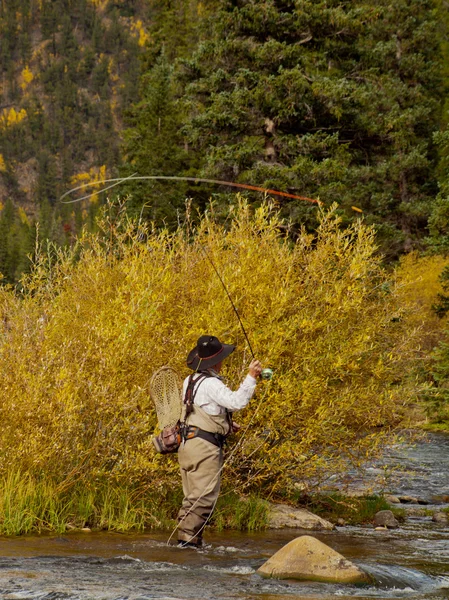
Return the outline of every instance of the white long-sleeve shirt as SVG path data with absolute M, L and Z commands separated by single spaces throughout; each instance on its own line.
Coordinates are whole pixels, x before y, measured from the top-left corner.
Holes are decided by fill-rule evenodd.
M 197 390 L 195 385 L 194 390 L 195 397 L 194 400 L 194 405 L 199 405 L 207 414 L 214 415 L 224 414 L 226 410 L 235 411 L 244 408 L 249 402 L 254 393 L 257 381 L 252 376 L 248 374 L 237 390 L 233 391 L 224 384 L 222 380 L 215 376 L 202 379 Z M 183 398 L 185 398 L 189 377 L 184 380 L 183 387 Z M 193 375 L 195 380 L 199 379 L 201 373 Z

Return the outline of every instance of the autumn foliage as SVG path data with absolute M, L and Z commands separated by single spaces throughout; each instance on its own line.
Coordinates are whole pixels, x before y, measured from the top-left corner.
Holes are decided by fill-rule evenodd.
M 415 392 L 415 380 L 408 375 L 415 356 L 418 331 L 407 330 L 395 278 L 384 271 L 376 251 L 373 230 L 359 221 L 343 230 L 334 209 L 323 213 L 316 235 L 302 233 L 294 243 L 285 234 L 285 226 L 266 203 L 253 212 L 243 200 L 238 202 L 225 224 L 218 224 L 212 206 L 195 226 L 190 218 L 174 232 L 152 230 L 125 217 L 120 207 L 109 206 L 95 234 L 85 233 L 71 250 L 42 247 L 32 274 L 23 281 L 22 290 L 1 289 L 2 333 L 0 352 L 0 478 L 19 471 L 39 480 L 52 481 L 61 492 L 80 484 L 89 489 L 101 484 L 156 490 L 179 483 L 176 460 L 155 454 L 150 439 L 158 424 L 148 391 L 151 374 L 162 365 L 173 365 L 183 378 L 188 372 L 184 359 L 200 335 L 207 332 L 238 345 L 224 371 L 232 387 L 239 384 L 251 357 L 237 319 L 209 259 L 215 264 L 235 302 L 257 357 L 274 371 L 273 380 L 259 383 L 256 397 L 237 419 L 244 427 L 230 443 L 231 458 L 223 473 L 239 491 L 257 490 L 266 495 L 296 484 L 310 485 L 344 468 L 348 460 L 358 462 L 374 454 L 403 416 L 404 408 Z

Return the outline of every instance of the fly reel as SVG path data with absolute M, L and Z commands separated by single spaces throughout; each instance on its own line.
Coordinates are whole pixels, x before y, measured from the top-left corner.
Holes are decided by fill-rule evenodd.
M 269 368 L 264 368 L 261 372 L 261 378 L 265 380 L 271 380 L 273 376 L 273 370 Z

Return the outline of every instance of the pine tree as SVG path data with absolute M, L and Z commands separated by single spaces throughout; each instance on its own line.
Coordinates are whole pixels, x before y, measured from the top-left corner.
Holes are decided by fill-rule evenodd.
M 30 269 L 30 262 L 27 256 L 32 252 L 33 243 L 34 227 L 29 224 L 22 209 L 22 218 L 10 197 L 2 209 L 0 215 L 0 271 L 2 278 L 2 283 L 16 284 L 19 279 L 21 274 Z
M 148 15 L 147 19 L 150 25 L 151 37 L 147 53 L 143 58 L 148 70 L 153 66 L 156 59 L 163 53 L 169 62 L 173 63 L 175 59 L 188 58 L 196 48 L 201 35 L 205 19 L 219 6 L 221 0 L 163 0 L 151 0 L 148 4 Z
M 434 135 L 434 139 L 438 152 L 438 162 L 436 173 L 439 185 L 439 192 L 435 201 L 432 206 L 432 210 L 428 224 L 430 237 L 426 240 L 431 251 L 447 255 L 449 251 L 449 43 L 448 39 L 449 29 L 449 17 L 447 0 L 438 0 L 438 14 L 440 25 L 439 39 L 442 51 L 443 61 L 444 97 L 443 95 L 444 107 L 442 117 L 441 130 Z
M 123 146 L 124 164 L 122 171 L 125 176 L 135 173 L 146 176 L 155 175 L 184 175 L 188 169 L 187 154 L 183 146 L 184 141 L 180 133 L 182 118 L 175 96 L 173 80 L 173 69 L 163 54 L 152 70 L 141 79 L 141 100 L 130 111 L 127 121 L 130 127 L 124 131 L 124 142 Z M 156 182 L 149 184 L 128 184 L 121 192 L 128 191 L 131 195 L 129 206 L 130 211 L 140 213 L 144 203 L 151 204 L 150 218 L 159 221 L 166 219 L 170 221 L 176 220 L 178 209 L 182 208 L 186 195 L 186 186 L 181 184 L 167 192 L 168 186 Z
M 434 0 L 360 0 L 353 2 L 330 0 L 226 0 L 210 22 L 212 35 L 184 65 L 183 77 L 190 114 L 184 129 L 193 151 L 204 157 L 199 175 L 235 180 L 319 198 L 324 202 L 339 201 L 350 218 L 352 204 L 364 210 L 367 220 L 377 224 L 383 236 L 386 249 L 393 254 L 409 246 L 424 230 L 435 185 L 431 149 L 433 132 L 438 126 L 441 87 L 439 73 L 440 61 Z M 283 212 L 297 222 L 306 222 L 311 216 L 310 206 L 293 201 L 282 203 Z
M 56 201 L 57 193 L 57 170 L 55 160 L 53 156 L 49 152 L 44 150 L 39 156 L 38 170 L 37 197 L 40 204 L 47 202 L 53 205 Z

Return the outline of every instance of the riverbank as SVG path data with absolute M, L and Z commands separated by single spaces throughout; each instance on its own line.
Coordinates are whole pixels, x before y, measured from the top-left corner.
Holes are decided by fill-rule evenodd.
M 175 529 L 177 513 L 182 500 L 182 490 L 180 484 L 165 493 L 155 491 L 149 487 L 127 487 L 97 482 L 90 489 L 83 485 L 75 485 L 67 490 L 61 490 L 58 485 L 47 481 L 36 481 L 29 476 L 16 473 L 0 483 L 0 535 L 9 536 L 36 533 L 63 533 L 69 531 L 107 531 L 120 532 L 169 531 Z M 210 526 L 219 531 L 226 529 L 253 531 L 264 529 L 268 526 L 268 502 L 261 498 L 253 496 L 243 498 L 231 490 L 223 490 L 217 506 Z
M 31 478 L 17 474 L 14 478 L 9 478 L 0 489 L 0 534 L 9 536 L 36 533 L 64 533 L 68 531 L 107 531 L 124 533 L 151 531 L 170 531 L 176 528 L 176 517 L 182 498 L 182 491 L 179 485 L 166 494 L 158 494 L 153 491 L 98 485 L 91 490 L 79 485 L 67 491 L 61 491 L 47 482 L 35 482 Z M 372 522 L 377 511 L 392 508 L 383 496 L 351 497 L 340 494 L 318 494 L 308 497 L 282 496 L 274 502 L 270 502 L 259 496 L 242 497 L 230 489 L 223 489 L 208 528 L 218 531 L 233 530 L 250 532 L 289 527 L 317 530 L 330 529 L 336 524 L 361 525 Z M 400 520 L 404 519 L 401 510 L 393 507 L 396 517 Z
M 304 508 L 335 525 L 371 525 L 377 511 L 392 510 L 400 524 L 407 518 L 425 517 L 431 519 L 435 513 L 449 514 L 449 435 L 441 433 L 427 433 L 412 443 L 407 439 L 386 450 L 383 457 L 368 464 L 362 473 L 357 471 L 345 473 L 344 480 L 332 479 L 321 493 L 306 495 L 301 492 L 279 495 L 268 502 L 262 495 L 242 497 L 232 489 L 223 488 L 213 517 L 207 528 L 211 530 L 262 531 L 274 526 L 269 520 L 273 502 L 293 508 Z M 0 482 L 0 535 L 10 536 L 35 533 L 61 533 L 85 530 L 120 532 L 171 531 L 176 527 L 176 516 L 183 497 L 180 484 L 165 492 L 157 491 L 154 484 L 138 488 L 92 482 L 91 486 L 74 485 L 69 489 L 62 489 L 57 485 L 44 480 L 36 481 L 27 475 L 17 473 Z M 286 519 L 284 526 L 291 526 L 291 520 Z

